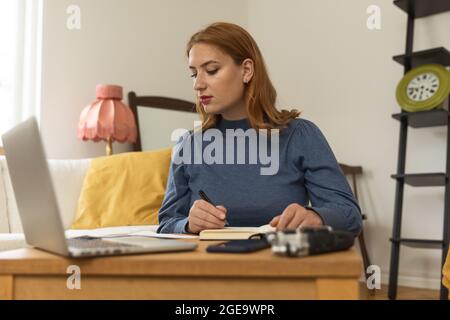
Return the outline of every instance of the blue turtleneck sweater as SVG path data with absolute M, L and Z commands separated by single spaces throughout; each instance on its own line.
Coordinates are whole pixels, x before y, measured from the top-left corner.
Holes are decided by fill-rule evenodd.
M 273 217 L 280 214 L 290 203 L 297 203 L 318 213 L 326 224 L 337 230 L 348 230 L 356 235 L 360 232 L 362 224 L 360 209 L 332 151 L 325 138 L 317 126 L 305 119 L 296 119 L 291 121 L 287 128 L 282 129 L 278 137 L 278 158 L 272 151 L 271 139 L 263 139 L 268 147 L 264 154 L 272 156 L 272 169 L 263 174 L 262 168 L 268 168 L 267 158 L 260 158 L 260 144 L 256 143 L 259 152 L 255 153 L 251 143 L 245 143 L 245 159 L 238 160 L 237 140 L 234 136 L 234 154 L 225 155 L 233 150 L 226 147 L 231 138 L 231 133 L 235 132 L 246 139 L 243 133 L 252 128 L 247 119 L 237 120 L 220 119 L 213 133 L 210 128 L 203 133 L 191 131 L 184 135 L 174 148 L 165 197 L 159 212 L 159 233 L 186 233 L 189 211 L 194 201 L 200 199 L 198 191 L 203 190 L 215 205 L 222 205 L 227 208 L 227 220 L 231 226 L 259 226 L 269 223 Z M 218 133 L 222 135 L 224 157 L 220 156 L 220 148 L 211 153 L 213 142 L 217 143 L 216 138 L 210 138 Z M 202 146 L 200 155 L 209 154 L 195 160 L 195 145 Z M 250 161 L 251 154 L 257 158 L 257 163 Z M 185 152 L 189 146 L 192 150 L 190 155 Z

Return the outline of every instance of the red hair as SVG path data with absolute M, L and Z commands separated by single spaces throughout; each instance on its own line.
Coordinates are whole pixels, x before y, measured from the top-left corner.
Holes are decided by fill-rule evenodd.
M 301 113 L 297 110 L 278 110 L 275 106 L 277 92 L 269 78 L 263 57 L 255 41 L 247 31 L 238 25 L 222 22 L 218 22 L 212 24 L 196 33 L 192 36 L 187 44 L 186 53 L 188 57 L 191 49 L 196 43 L 203 43 L 215 46 L 225 53 L 229 55 L 238 66 L 242 64 L 244 60 L 248 58 L 254 61 L 254 73 L 250 82 L 245 85 L 244 94 L 244 98 L 247 115 L 252 128 L 259 129 L 283 129 L 293 119 L 297 118 Z M 202 131 L 215 126 L 221 115 L 215 114 L 207 114 L 204 110 L 198 97 L 197 96 L 196 105 L 197 114 L 199 112 L 202 122 Z

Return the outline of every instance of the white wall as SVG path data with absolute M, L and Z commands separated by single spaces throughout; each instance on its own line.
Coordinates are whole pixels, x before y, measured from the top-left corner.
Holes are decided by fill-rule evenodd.
M 346 163 L 363 166 L 365 173 L 360 185 L 361 191 L 361 204 L 368 217 L 366 228 L 368 247 L 373 263 L 381 266 L 386 283 L 390 257 L 390 239 L 393 217 L 395 183 L 389 176 L 396 171 L 399 130 L 399 123 L 391 118 L 391 114 L 401 111 L 395 100 L 395 88 L 403 73 L 403 67 L 392 60 L 392 56 L 403 53 L 405 49 L 406 29 L 406 15 L 388 0 L 305 1 L 291 0 L 249 0 L 249 30 L 255 37 L 264 55 L 275 86 L 278 90 L 280 107 L 293 106 L 303 110 L 303 117 L 312 120 L 322 129 L 339 160 Z M 444 193 L 442 188 L 419 188 L 405 187 L 403 233 L 405 237 L 438 239 L 442 237 L 442 226 Z M 409 129 L 406 172 L 445 172 L 446 128 Z M 439 288 L 440 278 L 440 250 L 430 251 L 402 247 L 401 252 L 399 284 Z M 450 12 L 416 20 L 414 51 L 443 45 L 450 49 Z M 366 26 L 367 15 L 366 8 L 373 3 L 381 8 L 381 30 L 370 31 Z
M 105 155 L 105 143 L 82 142 L 76 138 L 76 128 L 81 110 L 95 99 L 95 85 L 99 83 L 110 83 L 123 85 L 125 97 L 127 92 L 132 90 L 140 94 L 170 96 L 192 101 L 195 97 L 185 54 L 185 45 L 193 33 L 212 22 L 222 20 L 237 23 L 246 27 L 247 17 L 247 3 L 240 0 L 94 0 L 44 0 L 42 100 L 41 125 L 44 142 L 49 158 L 79 158 Z M 69 30 L 66 26 L 66 21 L 69 16 L 66 12 L 68 5 L 79 5 L 81 12 L 81 30 Z M 132 149 L 129 145 L 114 144 L 114 148 L 118 152 Z

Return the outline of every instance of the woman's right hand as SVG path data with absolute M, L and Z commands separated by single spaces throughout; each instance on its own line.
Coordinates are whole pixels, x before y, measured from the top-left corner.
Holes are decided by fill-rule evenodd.
M 227 210 L 225 207 L 221 206 L 216 207 L 208 202 L 204 200 L 199 199 L 194 202 L 189 212 L 187 231 L 191 233 L 197 234 L 201 231 L 207 229 L 219 229 L 224 228 Z

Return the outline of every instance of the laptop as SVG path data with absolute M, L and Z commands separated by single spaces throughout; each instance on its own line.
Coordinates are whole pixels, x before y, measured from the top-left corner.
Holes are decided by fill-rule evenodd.
M 38 126 L 35 117 L 31 117 L 4 134 L 2 136 L 7 164 L 26 241 L 30 245 L 46 251 L 73 258 L 158 252 L 185 251 L 194 250 L 198 244 L 175 240 L 141 237 L 123 237 L 107 239 L 84 237 L 66 239 L 59 209 Z

